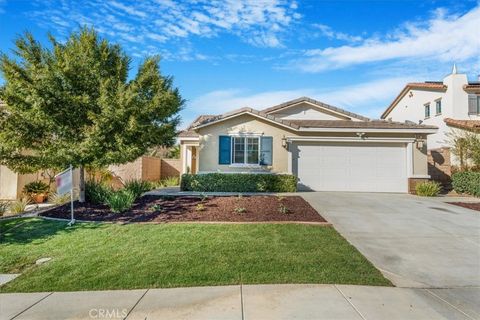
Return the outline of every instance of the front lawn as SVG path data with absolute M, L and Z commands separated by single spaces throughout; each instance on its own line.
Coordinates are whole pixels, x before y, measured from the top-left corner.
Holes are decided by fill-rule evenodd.
M 50 221 L 39 219 L 19 219 L 14 221 L 0 221 L 0 273 L 23 273 L 16 280 L 0 287 L 1 292 L 62 291 L 82 290 L 123 289 L 213 285 L 275 283 L 327 283 L 373 285 L 392 285 L 363 256 L 331 227 L 310 225 L 278 224 L 129 224 L 125 225 L 111 224 L 80 223 L 68 228 L 64 222 Z M 52 257 L 51 261 L 38 266 L 34 262 L 41 257 Z

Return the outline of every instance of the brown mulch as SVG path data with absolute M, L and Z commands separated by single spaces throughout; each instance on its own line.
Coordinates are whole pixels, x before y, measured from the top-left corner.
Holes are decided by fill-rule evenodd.
M 450 204 L 459 206 L 470 209 L 478 211 L 480 211 L 480 202 L 447 202 Z
M 112 213 L 107 206 L 75 202 L 75 220 L 125 222 L 174 222 L 197 221 L 244 222 L 300 221 L 305 222 L 327 222 L 322 216 L 300 196 L 293 196 L 279 197 L 275 196 L 211 197 L 206 198 L 183 196 L 155 196 L 147 195 L 138 199 L 130 210 L 120 214 Z M 70 206 L 67 204 L 44 212 L 40 215 L 47 217 L 70 219 Z M 286 208 L 287 213 L 281 211 L 281 207 Z M 199 210 L 200 206 L 204 210 Z

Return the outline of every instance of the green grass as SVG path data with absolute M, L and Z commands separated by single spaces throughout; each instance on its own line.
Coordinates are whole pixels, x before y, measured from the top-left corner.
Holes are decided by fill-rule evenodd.
M 275 283 L 323 283 L 381 285 L 391 285 L 371 263 L 331 227 L 308 225 L 280 224 L 133 224 L 125 225 L 80 223 L 68 228 L 65 223 L 38 219 L 19 219 L 0 222 L 0 273 L 23 273 L 20 277 L 0 288 L 1 292 L 64 291 L 81 290 L 120 289 L 213 285 Z M 51 261 L 38 267 L 34 262 L 41 257 L 52 257 Z

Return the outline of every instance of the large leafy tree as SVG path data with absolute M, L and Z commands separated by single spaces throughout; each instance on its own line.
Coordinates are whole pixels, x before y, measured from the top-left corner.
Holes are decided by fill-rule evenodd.
M 159 56 L 145 58 L 133 79 L 128 79 L 130 59 L 119 46 L 99 37 L 93 29 L 84 28 L 72 34 L 63 44 L 50 35 L 50 47 L 42 46 L 29 32 L 17 39 L 13 57 L 2 54 L 0 58 L 0 67 L 5 83 L 0 90 L 0 99 L 6 103 L 5 107 L 0 107 L 0 163 L 22 173 L 31 172 L 41 169 L 60 169 L 71 165 L 81 169 L 80 201 L 84 201 L 84 167 L 126 163 L 142 155 L 154 146 L 173 146 L 179 119 L 178 114 L 184 102 L 177 89 L 173 87 L 171 78 L 162 76 L 159 67 Z

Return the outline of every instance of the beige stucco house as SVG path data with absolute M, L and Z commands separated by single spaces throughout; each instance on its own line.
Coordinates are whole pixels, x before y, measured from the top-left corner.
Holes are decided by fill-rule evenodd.
M 427 135 L 436 133 L 437 127 L 405 122 L 397 122 L 381 120 L 371 120 L 365 117 L 306 97 L 302 97 L 264 110 L 244 108 L 216 116 L 208 115 L 200 116 L 184 131 L 179 134 L 181 149 L 182 173 L 233 172 L 274 173 L 290 173 L 298 177 L 300 190 L 337 191 L 406 192 L 413 190 L 415 183 L 429 178 L 427 171 Z

